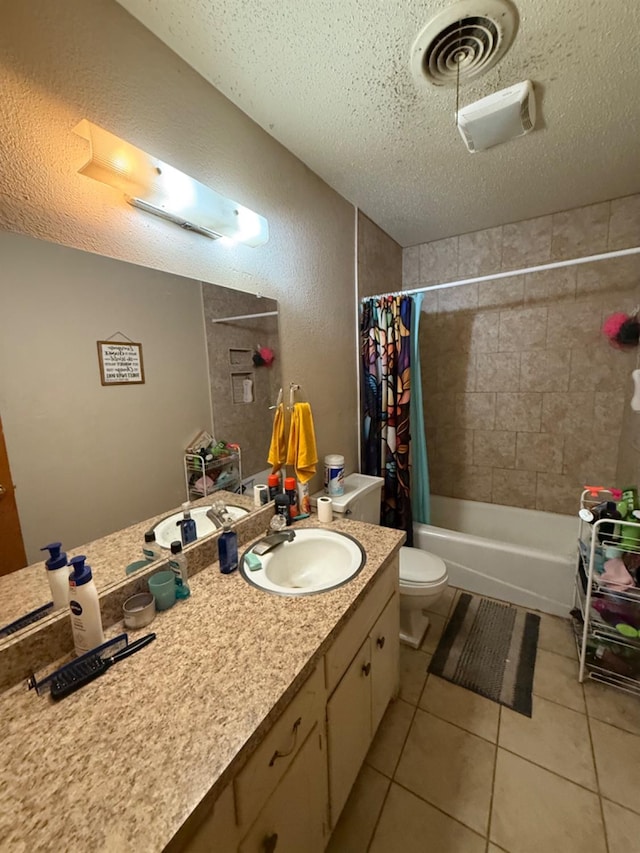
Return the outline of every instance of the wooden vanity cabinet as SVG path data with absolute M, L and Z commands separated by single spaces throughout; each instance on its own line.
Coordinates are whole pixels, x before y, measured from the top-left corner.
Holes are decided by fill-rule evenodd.
M 397 556 L 379 577 L 312 673 L 233 781 L 217 800 L 212 811 L 185 849 L 191 853 L 322 853 L 347 799 L 390 699 L 397 694 L 399 682 L 399 615 L 398 560 Z

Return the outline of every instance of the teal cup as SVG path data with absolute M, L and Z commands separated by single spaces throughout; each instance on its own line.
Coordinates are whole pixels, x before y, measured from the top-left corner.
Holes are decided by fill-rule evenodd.
M 148 581 L 149 590 L 155 599 L 156 605 L 156 609 L 160 611 L 170 609 L 176 601 L 176 589 L 175 576 L 173 571 L 161 571 L 151 576 Z

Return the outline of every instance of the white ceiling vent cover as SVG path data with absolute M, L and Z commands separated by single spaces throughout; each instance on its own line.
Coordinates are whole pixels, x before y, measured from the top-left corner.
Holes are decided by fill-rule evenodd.
M 516 34 L 518 19 L 515 7 L 507 0 L 459 0 L 434 17 L 421 31 L 412 48 L 411 63 L 414 78 L 419 82 L 427 81 L 437 86 L 456 85 L 459 64 L 459 77 L 461 82 L 480 76 L 496 64 L 508 50 Z
M 532 82 L 525 81 L 490 95 L 459 110 L 458 115 L 458 129 L 469 151 L 473 153 L 484 150 L 530 132 L 534 128 L 536 116 L 535 98 Z

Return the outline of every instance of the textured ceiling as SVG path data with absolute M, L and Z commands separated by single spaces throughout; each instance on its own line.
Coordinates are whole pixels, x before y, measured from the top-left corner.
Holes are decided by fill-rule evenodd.
M 640 191 L 640 53 L 634 40 L 640 30 L 640 4 L 627 0 L 517 0 L 520 24 L 513 47 L 495 68 L 461 90 L 461 106 L 528 77 L 535 83 L 539 113 L 538 129 L 525 137 L 476 155 L 469 155 L 454 125 L 455 91 L 415 83 L 410 70 L 410 48 L 425 23 L 449 3 L 438 0 L 323 0 L 309 4 L 293 0 L 215 0 L 118 0 L 131 13 L 254 120 L 404 246 L 489 227 Z

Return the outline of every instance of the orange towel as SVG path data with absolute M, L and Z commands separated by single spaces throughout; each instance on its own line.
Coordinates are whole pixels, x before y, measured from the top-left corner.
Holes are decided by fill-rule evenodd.
M 285 425 L 284 408 L 281 402 L 277 407 L 275 413 L 270 447 L 267 461 L 272 467 L 273 472 L 277 471 L 284 465 L 286 452 L 285 441 Z
M 305 484 L 316 474 L 316 464 L 318 460 L 314 427 L 310 405 L 305 402 L 294 404 L 292 415 L 287 456 L 287 465 L 294 467 L 298 481 Z

